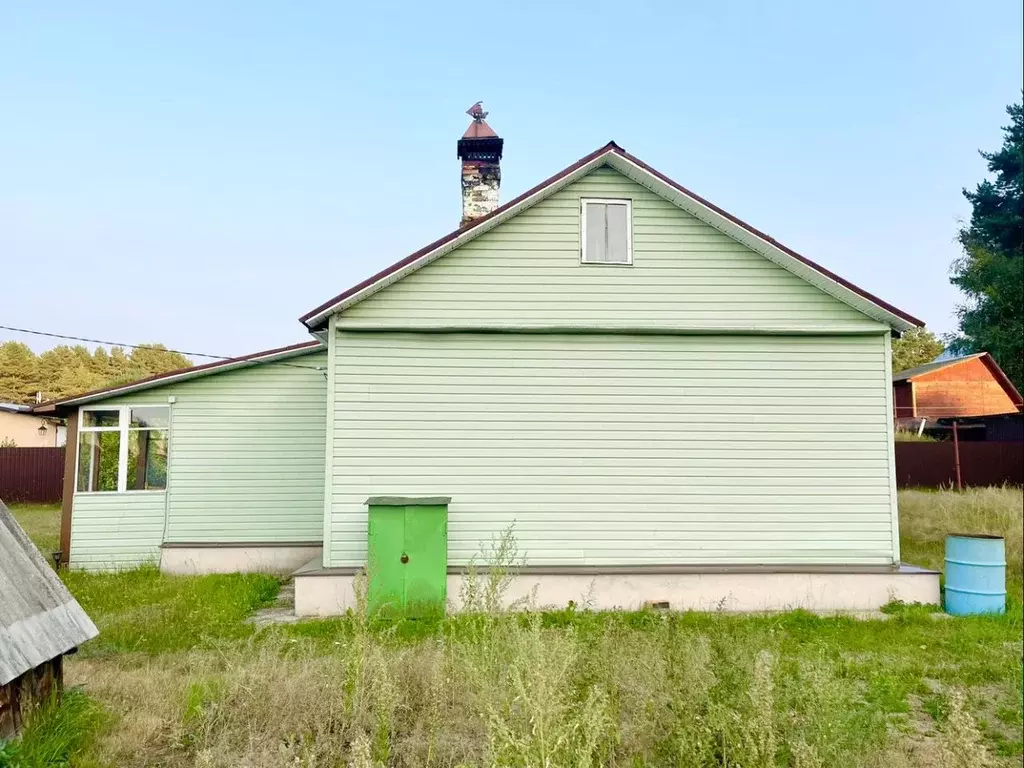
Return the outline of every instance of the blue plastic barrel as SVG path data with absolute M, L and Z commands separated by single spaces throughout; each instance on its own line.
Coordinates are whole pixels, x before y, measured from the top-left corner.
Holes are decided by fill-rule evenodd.
M 959 616 L 982 614 L 1000 614 L 1005 612 L 1006 591 L 1005 570 L 1005 543 L 1002 537 L 982 535 L 958 535 L 947 535 L 945 561 L 945 608 L 948 613 Z

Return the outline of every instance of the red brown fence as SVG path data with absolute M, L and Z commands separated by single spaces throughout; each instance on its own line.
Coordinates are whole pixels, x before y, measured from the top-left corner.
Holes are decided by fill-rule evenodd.
M 1024 442 L 974 442 L 960 441 L 959 448 L 962 481 L 964 486 L 980 486 L 1010 484 L 1015 485 L 1024 485 Z M 936 442 L 895 442 L 895 449 L 897 484 L 899 488 L 920 487 L 956 487 L 956 473 L 954 445 L 952 441 Z
M 0 448 L 0 498 L 9 503 L 57 503 L 61 501 L 64 467 L 64 448 Z M 972 442 L 962 441 L 959 445 L 962 482 L 965 486 L 1008 485 L 1024 485 L 1024 442 Z M 901 488 L 924 487 L 956 487 L 954 447 L 951 441 L 937 442 L 895 442 L 897 486 Z
M 0 499 L 7 503 L 57 503 L 61 502 L 65 451 L 64 447 L 0 447 Z

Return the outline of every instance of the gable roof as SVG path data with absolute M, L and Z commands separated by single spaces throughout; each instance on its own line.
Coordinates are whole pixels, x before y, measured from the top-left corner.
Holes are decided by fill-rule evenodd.
M 893 381 L 909 380 L 919 375 L 942 369 L 948 367 L 959 364 L 968 360 L 977 359 L 988 353 L 976 353 L 970 355 L 936 360 L 922 365 L 907 369 L 893 375 Z
M 684 210 L 827 293 L 869 316 L 901 332 L 924 324 L 917 319 L 801 255 L 684 187 L 630 154 L 612 141 L 488 214 L 468 223 L 325 302 L 301 317 L 300 321 L 313 331 L 323 327 L 330 315 L 342 311 L 480 235 L 601 166 L 607 165 L 672 202 Z
M 27 671 L 80 645 L 98 634 L 96 627 L 22 529 L 4 504 L 0 500 L 0 685 L 5 684 Z
M 173 382 L 184 381 L 230 370 L 281 361 L 325 348 L 324 343 L 318 340 L 309 341 L 209 363 L 155 375 L 127 384 L 107 387 L 56 400 L 47 401 L 31 408 L 33 413 L 49 413 L 73 406 L 77 406 L 119 395 L 140 391 L 164 385 Z
M 902 371 L 893 375 L 893 382 L 906 381 L 911 381 L 921 376 L 977 359 L 985 365 L 1010 398 L 1019 409 L 1022 405 L 1022 396 L 1007 376 L 988 352 L 981 352 L 960 357 L 934 361 L 926 364 Z

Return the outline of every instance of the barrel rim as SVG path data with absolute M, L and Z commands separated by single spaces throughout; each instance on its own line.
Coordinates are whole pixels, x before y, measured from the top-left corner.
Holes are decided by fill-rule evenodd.
M 998 535 L 986 534 L 949 533 L 946 538 L 976 539 L 999 540 L 1004 540 L 1005 537 Z

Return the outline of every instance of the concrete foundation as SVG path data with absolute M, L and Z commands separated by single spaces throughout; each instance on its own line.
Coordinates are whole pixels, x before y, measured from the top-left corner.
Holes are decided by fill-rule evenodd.
M 160 566 L 161 570 L 168 573 L 183 575 L 248 572 L 289 573 L 311 560 L 322 556 L 322 547 L 319 543 L 275 544 L 263 544 L 255 543 L 234 545 L 166 544 L 161 547 Z
M 894 600 L 910 603 L 939 604 L 939 573 L 904 565 L 898 569 L 857 570 L 853 569 L 776 570 L 762 569 L 664 572 L 564 573 L 521 573 L 513 579 L 504 599 L 506 607 L 525 605 L 538 608 L 563 608 L 571 602 L 581 608 L 601 610 L 642 608 L 646 603 L 667 603 L 672 610 L 755 612 L 803 609 L 814 611 L 865 611 L 877 609 Z M 312 564 L 295 573 L 295 613 L 300 616 L 332 616 L 355 606 L 354 574 L 351 570 L 315 568 Z M 464 574 L 453 573 L 447 576 L 448 610 L 459 611 Z

